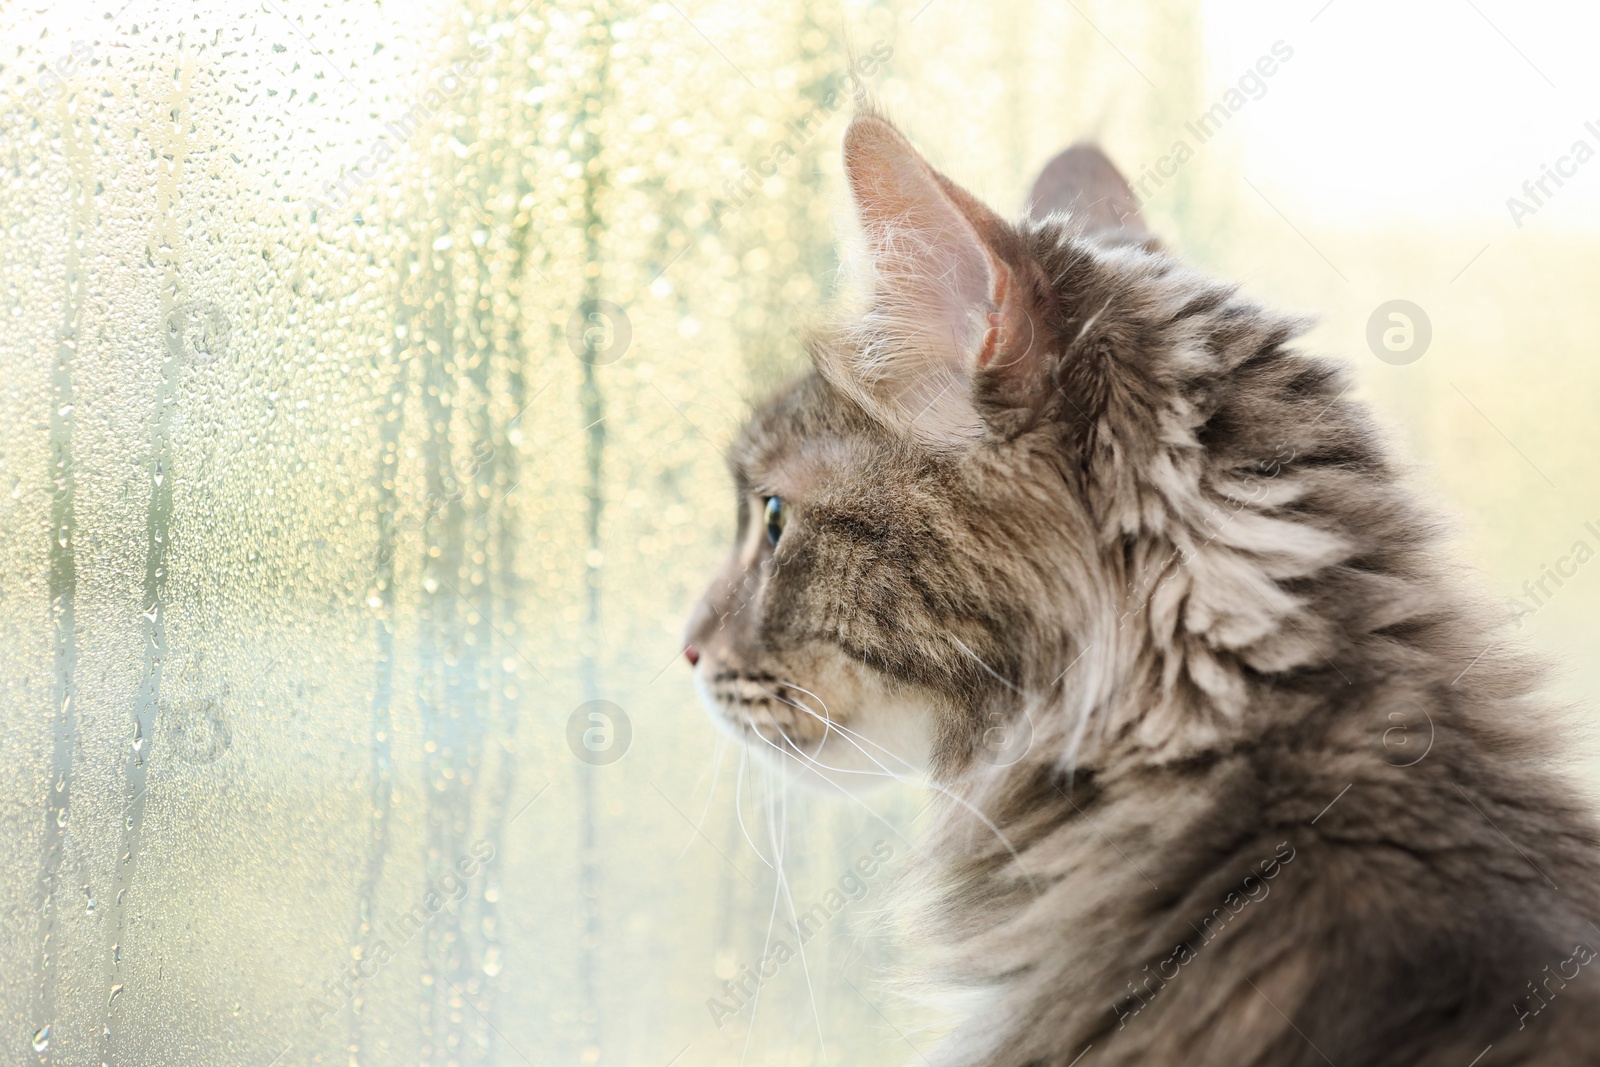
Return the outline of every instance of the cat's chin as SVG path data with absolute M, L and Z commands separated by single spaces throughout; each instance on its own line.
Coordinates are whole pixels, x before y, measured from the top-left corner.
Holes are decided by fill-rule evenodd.
M 753 758 L 794 773 L 798 780 L 821 789 L 843 788 L 853 793 L 867 793 L 891 781 L 921 782 L 927 772 L 931 757 L 933 709 L 885 695 L 841 716 L 834 710 L 829 724 L 810 719 L 804 732 L 786 728 L 768 715 L 756 715 L 718 696 L 702 671 L 695 671 L 695 686 L 703 705 L 717 726 L 746 745 Z

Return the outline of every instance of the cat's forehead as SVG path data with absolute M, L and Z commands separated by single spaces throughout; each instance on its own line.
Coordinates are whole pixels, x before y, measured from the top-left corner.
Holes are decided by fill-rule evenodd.
M 812 371 L 791 383 L 755 409 L 730 450 L 729 459 L 736 478 L 747 488 L 776 492 L 802 490 L 866 464 L 872 456 L 881 455 L 886 443 L 883 431 L 858 406 L 838 392 L 820 375 Z

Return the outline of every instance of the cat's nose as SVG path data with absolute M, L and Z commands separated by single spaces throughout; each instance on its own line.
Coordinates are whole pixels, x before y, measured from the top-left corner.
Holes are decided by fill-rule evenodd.
M 691 667 L 697 665 L 700 655 L 699 651 L 692 645 L 686 645 L 684 651 L 685 656 Z

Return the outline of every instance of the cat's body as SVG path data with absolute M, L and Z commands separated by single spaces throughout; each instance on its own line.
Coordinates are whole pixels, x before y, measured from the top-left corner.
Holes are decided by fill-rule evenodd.
M 1041 178 L 1042 209 L 1078 208 L 1010 226 L 927 166 L 889 124 L 869 114 L 846 134 L 846 169 L 867 241 L 869 305 L 848 323 L 813 339 L 816 370 L 759 410 L 733 452 L 741 503 L 739 545 L 689 628 L 698 681 L 728 723 L 837 778 L 894 770 L 923 759 L 946 800 L 912 875 L 941 978 L 979 990 L 982 1007 L 928 1061 L 988 1067 L 1159 1064 L 1484 1066 L 1600 1063 L 1600 839 L 1585 799 L 1551 770 L 1562 732 L 1532 696 L 1538 672 L 1506 647 L 1504 627 L 1457 583 L 1435 548 L 1435 522 L 1414 503 L 1337 368 L 1285 348 L 1298 327 L 1154 251 L 1123 184 L 1085 153 Z

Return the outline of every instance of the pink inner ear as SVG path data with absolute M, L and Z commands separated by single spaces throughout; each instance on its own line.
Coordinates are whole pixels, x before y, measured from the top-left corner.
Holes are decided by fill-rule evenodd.
M 1003 327 L 1000 323 L 1000 315 L 992 312 L 989 317 L 991 324 L 985 333 L 982 346 L 978 358 L 978 367 L 987 368 L 997 352 L 1003 347 L 1005 343 Z
M 977 347 L 982 314 L 994 305 L 996 281 L 991 257 L 972 226 L 941 189 L 933 173 L 913 147 L 888 123 L 870 116 L 856 119 L 845 135 L 845 167 L 878 277 L 880 299 L 929 316 L 928 327 L 950 334 L 955 347 L 970 355 Z
M 1009 272 L 1002 263 L 994 262 L 994 288 L 991 298 L 992 303 L 998 310 L 990 312 L 987 316 L 988 325 L 978 357 L 977 366 L 986 369 L 997 353 L 1006 347 L 1005 325 L 1006 319 L 1004 311 L 1010 281 Z
M 1024 299 L 1026 291 L 1000 253 L 1009 234 L 1007 224 L 975 198 L 933 170 L 900 133 L 885 120 L 871 115 L 855 118 L 844 137 L 844 167 L 871 260 L 872 309 L 844 329 L 844 343 L 818 356 L 818 365 L 832 381 L 890 424 L 937 447 L 961 447 L 986 433 L 987 425 L 976 398 L 977 374 L 1023 363 L 1033 335 Z

